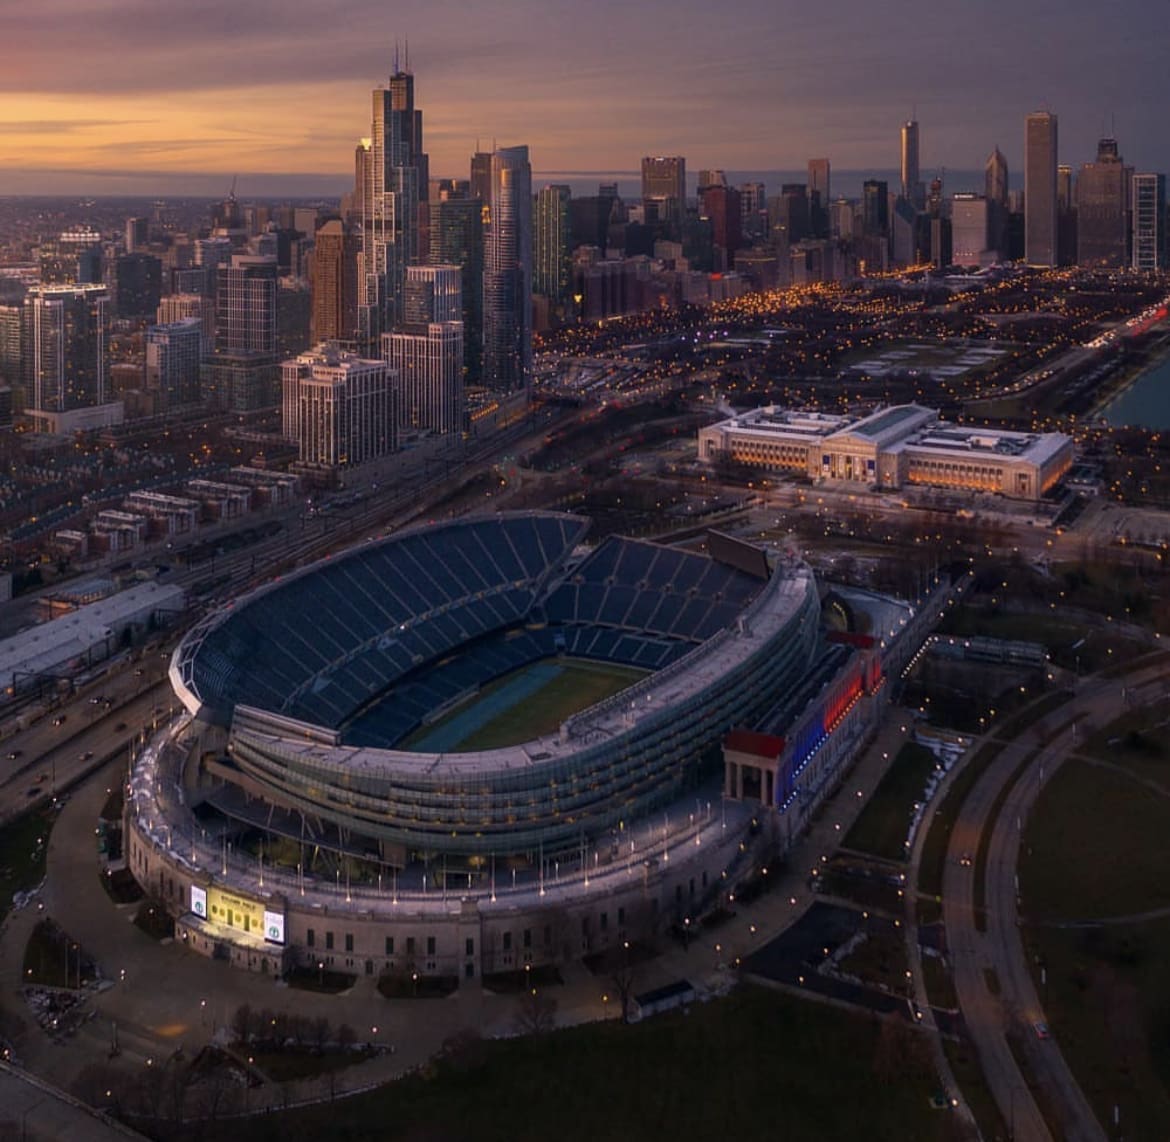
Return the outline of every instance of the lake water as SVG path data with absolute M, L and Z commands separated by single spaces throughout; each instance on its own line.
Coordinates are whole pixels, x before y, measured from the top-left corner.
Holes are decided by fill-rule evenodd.
M 1140 427 L 1161 430 L 1170 429 L 1170 356 L 1158 362 L 1136 379 L 1133 384 L 1102 409 L 1099 415 L 1110 425 Z

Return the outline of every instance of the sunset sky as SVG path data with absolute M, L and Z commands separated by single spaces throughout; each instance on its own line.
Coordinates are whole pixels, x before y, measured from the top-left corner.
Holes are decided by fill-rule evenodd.
M 1170 170 L 1170 135 L 1165 126 L 1170 7 L 1164 0 L 890 0 L 838 0 L 830 5 L 791 0 L 576 0 L 454 2 L 447 0 L 6 0 L 0 13 L 0 193 L 220 193 L 239 174 L 242 193 L 340 193 L 351 181 L 354 142 L 369 131 L 370 89 L 388 74 L 396 41 L 408 40 L 433 175 L 465 174 L 474 145 L 528 143 L 536 171 L 633 171 L 644 153 L 683 153 L 691 170 L 710 165 L 736 170 L 802 167 L 809 156 L 827 154 L 837 170 L 896 167 L 899 123 L 915 108 L 922 128 L 922 170 L 976 168 L 997 143 L 1016 173 L 1021 168 L 1024 115 L 1041 106 L 1058 112 L 1061 161 L 1077 165 L 1092 158 L 1097 137 L 1112 126 L 1126 160 L 1141 169 Z

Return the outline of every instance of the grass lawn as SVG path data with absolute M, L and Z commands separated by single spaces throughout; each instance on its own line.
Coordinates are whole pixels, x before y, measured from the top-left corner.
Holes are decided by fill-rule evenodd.
M 939 627 L 939 633 L 960 636 L 980 636 L 1017 641 L 1037 642 L 1046 646 L 1053 662 L 1068 669 L 1078 668 L 1083 675 L 1112 665 L 1118 661 L 1128 660 L 1149 649 L 1148 643 L 1124 637 L 1111 628 L 1086 630 L 1085 623 L 1063 614 L 1059 611 L 1030 613 L 965 604 L 947 612 Z
M 647 673 L 638 669 L 579 660 L 566 659 L 557 663 L 562 671 L 530 696 L 504 710 L 460 741 L 457 748 L 465 753 L 509 746 L 557 731 L 566 718 L 626 688 Z M 440 728 L 449 720 L 461 715 L 476 703 L 488 699 L 499 689 L 532 667 L 526 667 L 501 677 L 482 690 L 473 703 L 461 706 L 443 718 L 415 733 L 405 742 L 403 748 L 412 748 L 413 742 Z
M 1028 953 L 1041 956 L 1046 971 L 1047 987 L 1037 982 L 1052 1033 L 1100 1121 L 1111 1121 L 1113 1104 L 1119 1105 L 1126 1138 L 1170 1138 L 1170 977 L 1164 969 L 1170 950 L 1170 919 L 1101 929 L 1062 929 L 1031 926 L 1024 930 Z
M 1025 945 L 1036 976 L 1042 965 L 1046 979 L 1035 979 L 1053 1034 L 1101 1121 L 1110 1121 L 1116 1104 L 1126 1138 L 1170 1138 L 1170 976 L 1164 968 L 1170 956 L 1170 918 L 1092 928 L 1060 928 L 1052 925 L 1062 920 L 1124 915 L 1170 905 L 1165 873 L 1170 854 L 1170 800 L 1116 772 L 1073 759 L 1050 781 L 1029 821 L 1020 867 L 1021 887 L 1029 918 L 1024 930 Z M 1119 765 L 1127 765 L 1118 746 L 1108 747 L 1108 733 L 1101 744 Z
M 908 857 L 905 845 L 915 804 L 923 799 L 926 784 L 937 763 L 931 751 L 914 742 L 907 742 L 901 749 L 862 812 L 848 832 L 843 843 L 845 848 L 857 850 L 895 861 L 903 861 Z
M 1156 696 L 1093 733 L 1081 747 L 1079 753 L 1124 768 L 1138 777 L 1156 782 L 1170 789 L 1170 702 Z
M 990 1089 L 987 1085 L 974 1045 L 963 1036 L 957 1041 L 944 1037 L 942 1041 L 944 1051 L 963 1097 L 976 1119 L 984 1138 L 993 1139 L 1008 1137 L 1008 1124 L 1004 1122 Z
M 46 847 L 53 822 L 52 816 L 40 810 L 32 810 L 0 828 L 0 921 L 10 909 L 14 893 L 34 888 L 44 877 Z
M 761 988 L 743 986 L 729 997 L 627 1026 L 614 1021 L 577 1027 L 531 1038 L 480 1042 L 396 1084 L 345 1101 L 249 1121 L 247 1133 L 252 1142 L 317 1138 L 444 1141 L 475 1137 L 482 1140 L 591 1142 L 671 1139 L 675 1142 L 768 1138 L 779 1142 L 809 1139 L 944 1139 L 951 1112 L 931 1109 L 928 1099 L 938 1085 L 934 1076 L 911 1065 L 895 1071 L 897 1081 L 876 1074 L 881 1032 L 879 1021 Z M 201 1139 L 236 1139 L 238 1122 L 201 1123 Z
M 1031 921 L 1083 919 L 1123 916 L 1170 905 L 1170 802 L 1122 774 L 1073 758 L 1046 784 L 1029 819 L 1019 874 L 1025 913 Z

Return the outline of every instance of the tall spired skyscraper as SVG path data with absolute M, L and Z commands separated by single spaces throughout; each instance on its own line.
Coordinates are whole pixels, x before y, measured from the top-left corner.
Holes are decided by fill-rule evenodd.
M 1030 113 L 1026 119 L 1025 154 L 1025 262 L 1030 265 L 1051 267 L 1058 265 L 1057 196 L 1056 184 L 1058 139 L 1057 117 L 1049 111 Z
M 531 307 L 533 250 L 531 172 L 527 145 L 495 150 L 492 155 L 490 205 L 484 243 L 483 310 L 483 384 L 496 391 L 510 392 L 526 388 L 532 362 L 532 336 Z
M 912 118 L 903 124 L 901 130 L 901 196 L 914 204 L 918 210 L 924 206 L 924 188 L 920 176 L 919 143 L 919 123 Z
M 367 182 L 359 195 L 363 231 L 362 252 L 362 296 L 359 312 L 360 338 L 368 352 L 376 351 L 381 333 L 389 330 L 400 318 L 406 266 L 420 260 L 419 239 L 420 200 L 425 202 L 428 173 L 427 155 L 422 150 L 422 112 L 414 107 L 414 76 L 409 70 L 399 68 L 397 58 L 388 84 L 374 89 L 369 159 L 357 165 Z

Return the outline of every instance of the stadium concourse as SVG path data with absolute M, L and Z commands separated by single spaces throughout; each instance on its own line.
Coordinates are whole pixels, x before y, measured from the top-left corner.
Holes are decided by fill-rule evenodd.
M 171 681 L 186 711 L 152 740 L 135 761 L 126 808 L 127 861 L 135 877 L 173 913 L 181 937 L 192 950 L 272 975 L 300 966 L 369 975 L 415 973 L 468 979 L 576 958 L 700 921 L 786 849 L 874 731 L 887 701 L 886 674 L 911 658 L 938 613 L 857 592 L 834 596 L 834 612 L 860 615 L 865 632 L 825 632 L 817 583 L 805 564 L 711 532 L 706 555 L 614 536 L 589 549 L 587 519 L 547 512 L 476 517 L 413 529 L 355 548 L 273 582 L 210 614 L 185 637 L 172 658 Z

